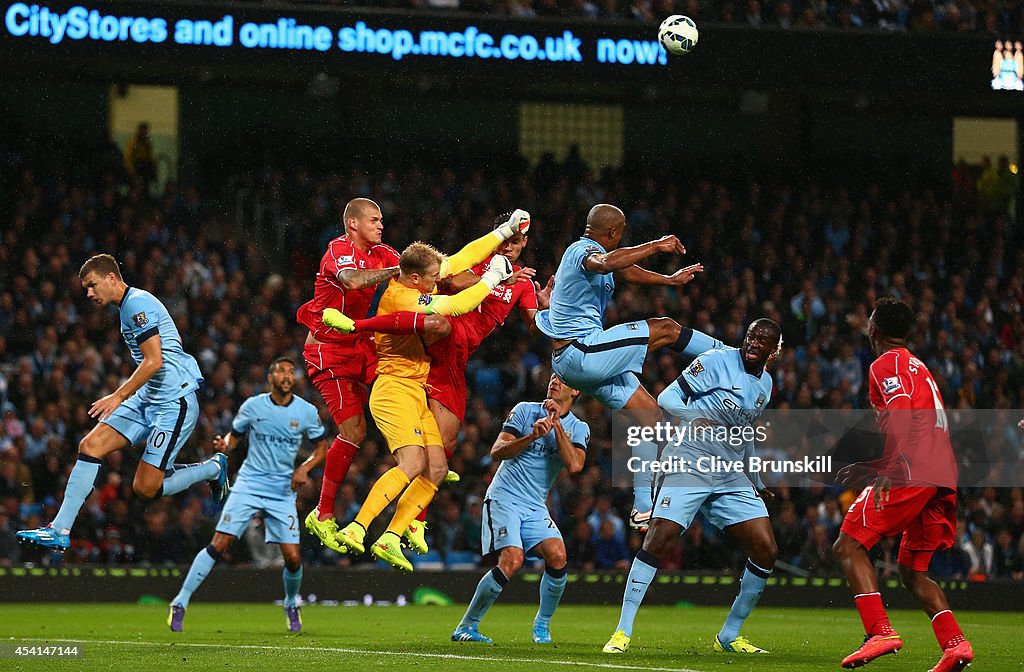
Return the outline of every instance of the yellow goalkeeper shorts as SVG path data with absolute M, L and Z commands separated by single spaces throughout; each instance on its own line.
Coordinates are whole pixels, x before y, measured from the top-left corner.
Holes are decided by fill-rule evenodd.
M 423 383 L 388 375 L 379 375 L 375 381 L 370 395 L 369 404 L 371 414 L 379 430 L 386 439 L 389 450 L 393 452 L 403 447 L 412 445 L 425 447 L 431 445 L 442 446 L 443 442 L 436 421 L 427 404 L 427 389 Z

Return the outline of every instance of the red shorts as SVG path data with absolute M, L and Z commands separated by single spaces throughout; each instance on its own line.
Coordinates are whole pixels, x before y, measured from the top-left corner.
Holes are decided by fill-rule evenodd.
M 431 357 L 431 364 L 427 382 L 428 386 L 428 397 L 439 402 L 456 415 L 460 423 L 464 423 L 467 403 L 467 387 L 465 373 L 470 357 L 478 344 L 475 340 L 475 330 L 465 322 L 456 318 L 451 320 L 452 331 L 448 337 L 435 343 L 428 348 L 428 353 Z
M 363 408 L 368 400 L 367 386 L 371 384 L 376 374 L 376 355 L 374 343 L 366 337 L 351 344 L 306 344 L 303 352 L 310 380 L 322 396 L 335 423 L 339 426 L 348 419 L 363 414 Z
M 881 538 L 894 536 L 902 532 L 903 536 L 897 562 L 915 571 L 927 572 L 933 554 L 937 551 L 952 547 L 955 540 L 956 524 L 956 493 L 948 489 L 931 486 L 892 486 L 889 500 L 881 511 L 876 510 L 873 503 L 874 487 L 865 488 L 847 512 L 841 527 L 841 531 L 859 542 L 866 548 L 871 549 Z

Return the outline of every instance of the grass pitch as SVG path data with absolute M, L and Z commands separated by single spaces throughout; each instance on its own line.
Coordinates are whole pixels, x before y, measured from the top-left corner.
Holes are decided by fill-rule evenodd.
M 755 644 L 772 651 L 768 656 L 714 654 L 710 645 L 728 610 L 722 608 L 641 608 L 629 653 L 615 657 L 600 652 L 617 623 L 618 606 L 561 606 L 551 627 L 555 646 L 533 645 L 529 635 L 535 607 L 497 604 L 482 622 L 480 630 L 495 640 L 495 645 L 453 643 L 448 640 L 465 607 L 340 607 L 308 606 L 303 609 L 304 632 L 296 636 L 286 633 L 282 608 L 260 604 L 205 604 L 199 599 L 188 609 L 184 633 L 171 633 L 166 625 L 167 607 L 114 604 L 5 604 L 0 611 L 1 670 L 248 670 L 272 672 L 359 669 L 488 672 L 519 670 L 655 670 L 659 672 L 740 672 L 840 670 L 839 660 L 859 645 L 863 634 L 854 609 L 758 609 L 748 621 L 743 633 Z M 1020 613 L 960 612 L 957 617 L 979 656 L 971 672 L 1013 672 L 1024 670 L 1024 618 Z M 893 611 L 890 619 L 906 641 L 902 653 L 872 662 L 871 671 L 930 670 L 940 655 L 927 619 L 919 612 Z M 78 645 L 84 652 L 83 659 L 11 658 L 12 645 L 46 642 Z

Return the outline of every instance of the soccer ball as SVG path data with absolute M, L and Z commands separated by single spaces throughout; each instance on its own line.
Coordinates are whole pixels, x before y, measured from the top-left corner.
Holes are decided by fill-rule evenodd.
M 680 15 L 671 15 L 661 23 L 658 35 L 659 41 L 665 50 L 672 55 L 681 55 L 689 53 L 697 44 L 699 35 L 695 22 L 688 17 Z

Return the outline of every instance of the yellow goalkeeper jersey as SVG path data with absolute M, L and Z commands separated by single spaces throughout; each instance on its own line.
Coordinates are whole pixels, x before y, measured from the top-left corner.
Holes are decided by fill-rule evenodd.
M 377 370 L 378 375 L 391 375 L 425 383 L 429 373 L 430 359 L 426 352 L 421 336 L 417 334 L 386 334 L 377 332 L 375 336 L 376 347 L 378 359 Z M 403 311 L 426 313 L 432 297 L 399 282 L 395 279 L 391 279 L 387 288 L 381 297 L 377 312 L 378 316 Z

